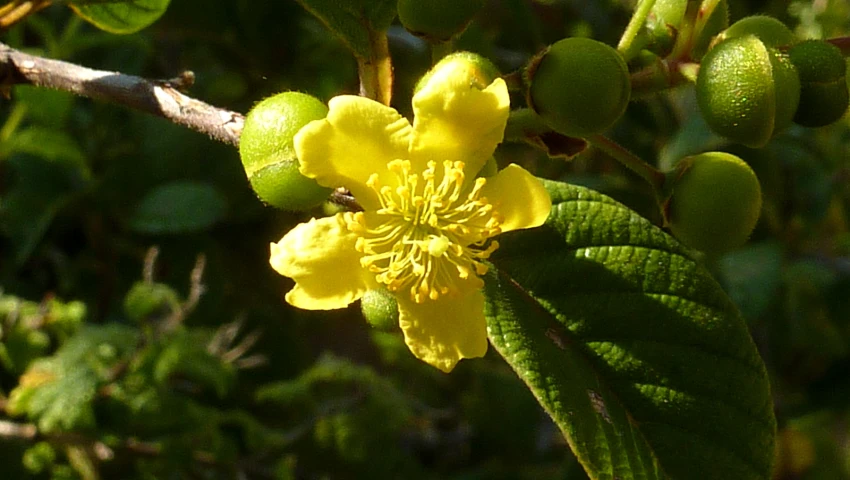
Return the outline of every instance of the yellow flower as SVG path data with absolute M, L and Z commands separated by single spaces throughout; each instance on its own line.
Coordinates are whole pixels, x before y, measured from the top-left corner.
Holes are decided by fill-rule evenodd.
M 327 118 L 305 125 L 294 138 L 301 172 L 326 187 L 348 187 L 365 211 L 344 213 L 300 224 L 271 246 L 270 264 L 278 273 L 294 279 L 297 285 L 285 296 L 288 303 L 303 309 L 342 309 L 371 289 L 386 287 L 397 299 L 405 342 L 416 357 L 448 373 L 460 359 L 484 356 L 487 344 L 481 276 L 487 272 L 486 258 L 499 246 L 492 238 L 500 233 L 542 225 L 549 213 L 552 204 L 541 182 L 519 166 L 510 165 L 491 178 L 475 178 L 502 140 L 509 111 L 509 95 L 504 81 L 498 78 L 488 86 L 478 85 L 468 66 L 460 62 L 437 69 L 413 97 L 414 125 L 393 109 L 366 98 L 351 96 L 333 97 Z

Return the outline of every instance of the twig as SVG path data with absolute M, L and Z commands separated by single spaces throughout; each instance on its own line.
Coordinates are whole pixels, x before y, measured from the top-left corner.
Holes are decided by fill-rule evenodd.
M 191 72 L 182 73 L 177 80 L 157 81 L 120 73 L 91 69 L 63 61 L 42 58 L 24 53 L 0 42 L 0 85 L 26 84 L 57 89 L 90 98 L 112 102 L 164 118 L 172 122 L 206 134 L 219 141 L 236 146 L 238 145 L 244 122 L 244 116 L 239 113 L 215 107 L 185 95 L 180 90 L 191 84 Z

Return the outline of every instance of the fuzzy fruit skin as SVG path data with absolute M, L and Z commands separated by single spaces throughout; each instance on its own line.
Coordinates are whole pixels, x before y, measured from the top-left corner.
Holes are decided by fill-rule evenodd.
M 384 289 L 370 290 L 365 293 L 361 299 L 361 312 L 369 324 L 378 329 L 388 331 L 398 329 L 399 323 L 399 315 L 397 302 L 393 295 L 388 291 Z
M 808 127 L 819 127 L 828 125 L 840 119 L 846 111 L 850 101 L 846 76 L 847 64 L 839 48 L 827 42 L 816 40 L 807 40 L 794 45 L 789 51 L 790 60 L 798 70 L 801 82 L 801 91 L 800 104 L 794 116 L 794 123 Z
M 730 250 L 745 243 L 757 223 L 762 205 L 761 187 L 753 170 L 737 156 L 723 152 L 708 152 L 683 159 L 671 175 L 672 193 L 664 208 L 665 217 L 673 234 L 688 246 L 709 253 L 719 253 Z
M 796 42 L 796 36 L 786 25 L 777 19 L 772 17 L 761 15 L 752 16 L 746 17 L 736 22 L 718 36 L 719 41 L 728 39 L 741 37 L 747 35 L 754 35 L 760 39 L 766 46 L 771 47 L 790 46 Z
M 268 98 L 258 103 L 248 114 L 245 121 L 239 147 L 242 162 L 252 187 L 259 198 L 268 204 L 285 210 L 300 211 L 314 207 L 322 203 L 332 191 L 301 174 L 293 142 L 294 135 L 307 123 L 324 118 L 329 109 L 315 97 L 297 92 L 284 92 Z
M 464 31 L 474 16 L 484 4 L 484 0 L 399 0 L 397 5 L 399 20 L 405 28 L 414 35 L 436 42 L 446 41 Z
M 621 55 L 613 48 L 596 40 L 575 37 L 561 40 L 552 45 L 532 62 L 526 71 L 526 80 L 530 86 L 527 100 L 529 105 L 549 127 L 561 134 L 573 137 L 585 137 L 602 132 L 614 124 L 624 113 L 630 100 L 631 86 L 628 69 Z
M 736 142 L 755 148 L 763 147 L 774 134 L 790 125 L 800 99 L 800 78 L 788 56 L 768 47 L 755 35 L 746 35 L 723 41 L 712 49 L 703 59 L 696 82 L 697 101 L 702 115 L 713 131 Z

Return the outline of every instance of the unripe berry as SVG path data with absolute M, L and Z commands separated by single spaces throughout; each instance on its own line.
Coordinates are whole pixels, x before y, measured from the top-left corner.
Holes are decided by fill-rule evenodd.
M 446 41 L 464 31 L 474 16 L 484 4 L 484 0 L 399 0 L 397 5 L 399 19 L 403 26 L 413 34 L 431 41 Z
M 273 206 L 288 210 L 304 210 L 317 206 L 328 197 L 332 190 L 321 186 L 314 180 L 303 176 L 299 170 L 299 165 L 293 145 L 293 137 L 305 125 L 311 121 L 325 118 L 329 109 L 316 98 L 306 94 L 295 92 L 286 92 L 268 98 L 257 104 L 249 113 L 245 121 L 239 147 L 242 162 L 252 187 L 260 199 Z
M 800 103 L 794 117 L 794 122 L 807 127 L 818 127 L 828 125 L 840 119 L 846 111 L 850 102 L 846 77 L 846 62 L 839 48 L 827 42 L 816 40 L 808 40 L 795 45 L 789 51 L 790 60 L 798 70 L 801 83 Z
M 716 253 L 732 249 L 745 243 L 757 223 L 762 203 L 760 184 L 755 174 L 749 166 L 737 156 L 722 152 L 709 152 L 684 158 L 669 176 L 671 196 L 666 202 L 663 209 L 666 220 L 673 234 L 680 240 L 691 247 L 707 252 Z
M 397 301 L 390 292 L 385 289 L 368 290 L 361 299 L 361 310 L 364 317 L 371 326 L 382 330 L 392 330 L 398 328 L 399 316 Z
M 714 47 L 703 59 L 697 79 L 696 91 L 699 108 L 708 125 L 717 133 L 739 143 L 756 148 L 764 146 L 775 133 L 790 125 L 800 99 L 800 81 L 796 70 L 786 55 L 767 46 L 753 34 L 726 40 Z
M 771 47 L 790 46 L 796 42 L 796 37 L 792 31 L 783 23 L 777 19 L 772 17 L 761 15 L 746 17 L 736 22 L 718 36 L 716 43 L 728 39 L 741 37 L 747 35 L 754 35 L 760 39 L 766 46 Z
M 596 40 L 575 37 L 558 41 L 533 60 L 526 71 L 526 80 L 529 85 L 527 103 L 549 127 L 561 134 L 574 137 L 584 137 L 602 132 L 614 124 L 624 113 L 630 99 L 631 87 L 628 69 L 621 55 L 613 48 Z

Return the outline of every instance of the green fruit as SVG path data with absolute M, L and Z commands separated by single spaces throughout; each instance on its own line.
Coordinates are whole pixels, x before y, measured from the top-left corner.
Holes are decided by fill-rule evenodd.
M 722 152 L 708 152 L 683 159 L 669 177 L 672 182 L 671 195 L 664 207 L 665 218 L 673 234 L 680 240 L 691 247 L 707 252 L 716 253 L 732 249 L 745 243 L 757 223 L 762 203 L 760 184 L 753 170 L 737 156 Z
M 561 134 L 574 137 L 584 137 L 602 132 L 614 124 L 624 113 L 630 99 L 631 87 L 628 69 L 621 55 L 611 47 L 595 40 L 584 38 L 568 38 L 557 42 L 533 60 L 526 71 L 526 80 L 529 85 L 527 103 L 549 127 Z
M 783 23 L 775 18 L 767 16 L 760 15 L 746 17 L 736 22 L 718 36 L 718 41 L 750 35 L 754 35 L 760 39 L 766 46 L 771 47 L 789 46 L 796 42 L 796 37 L 792 31 Z
M 249 113 L 245 121 L 239 147 L 243 165 L 252 187 L 260 199 L 273 206 L 283 209 L 296 211 L 309 209 L 322 203 L 333 190 L 321 186 L 314 180 L 301 175 L 293 143 L 294 136 L 306 123 L 324 118 L 327 114 L 329 108 L 315 98 L 306 94 L 295 92 L 286 92 L 268 98 L 257 104 Z
M 398 0 L 398 18 L 403 26 L 414 35 L 425 38 L 430 41 L 446 41 L 464 31 L 474 16 L 484 4 L 484 0 Z
M 390 330 L 397 329 L 399 320 L 398 304 L 394 296 L 386 289 L 368 290 L 361 299 L 361 310 L 364 317 L 371 326 L 382 330 Z
M 846 111 L 850 102 L 846 78 L 847 64 L 839 48 L 827 42 L 818 40 L 809 40 L 794 45 L 789 51 L 790 59 L 799 72 L 801 86 L 800 103 L 793 120 L 798 124 L 809 127 L 819 127 L 828 125 L 840 119 Z
M 699 108 L 708 125 L 717 133 L 739 143 L 756 148 L 764 146 L 774 134 L 790 125 L 800 99 L 800 81 L 796 70 L 787 56 L 774 49 L 768 48 L 760 39 L 752 34 L 723 41 L 712 49 L 703 59 L 696 82 L 696 91 Z

